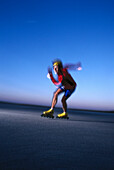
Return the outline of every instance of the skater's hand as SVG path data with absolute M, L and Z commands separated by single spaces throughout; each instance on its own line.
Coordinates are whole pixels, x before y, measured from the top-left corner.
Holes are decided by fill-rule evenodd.
M 52 70 L 49 66 L 48 68 L 48 73 L 51 74 L 52 72 Z
M 49 80 L 50 78 L 50 74 L 48 72 L 47 77 Z

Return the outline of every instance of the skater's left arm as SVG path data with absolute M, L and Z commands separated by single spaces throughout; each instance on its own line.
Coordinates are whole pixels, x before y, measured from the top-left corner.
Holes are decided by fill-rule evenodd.
M 81 63 L 79 62 L 75 64 L 66 64 L 65 63 L 64 68 L 71 70 L 81 70 L 82 68 Z

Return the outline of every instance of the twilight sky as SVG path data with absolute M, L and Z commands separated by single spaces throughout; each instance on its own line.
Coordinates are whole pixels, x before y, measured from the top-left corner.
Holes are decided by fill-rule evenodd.
M 47 105 L 51 105 L 51 99 L 56 88 L 46 76 L 47 74 L 47 66 L 52 66 L 52 62 L 56 57 L 62 60 L 63 64 L 81 62 L 83 70 L 79 71 L 69 71 L 77 83 L 78 85 L 76 91 L 68 100 L 68 107 L 87 109 L 114 110 L 114 1 L 108 0 L 101 1 L 69 0 L 19 0 L 5 0 L 0 2 L 0 101 L 8 101 L 20 103 Z M 61 106 L 61 95 L 59 98 L 57 106 Z

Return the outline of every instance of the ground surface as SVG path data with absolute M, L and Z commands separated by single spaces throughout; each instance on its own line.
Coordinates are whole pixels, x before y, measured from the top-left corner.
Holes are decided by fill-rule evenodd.
M 9 169 L 13 170 L 20 169 L 18 170 L 50 169 L 60 169 L 91 170 L 95 169 L 100 170 L 114 170 L 114 114 L 110 113 L 105 113 L 81 111 L 69 111 L 70 120 L 62 120 L 45 118 L 41 118 L 40 116 L 44 108 L 39 108 L 27 106 L 7 106 L 3 108 L 1 104 L 0 115 L 0 170 L 5 170 Z M 56 109 L 55 116 L 60 112 Z

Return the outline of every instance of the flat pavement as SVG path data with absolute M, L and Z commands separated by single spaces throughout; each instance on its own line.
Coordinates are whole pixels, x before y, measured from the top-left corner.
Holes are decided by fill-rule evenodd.
M 93 112 L 72 110 L 69 111 L 70 120 L 64 120 L 44 118 L 40 116 L 44 108 L 32 107 L 26 106 L 13 106 L 9 107 L 1 107 L 0 110 L 0 170 L 36 170 L 43 169 L 47 170 L 56 169 L 92 170 L 114 170 L 114 113 Z M 55 118 L 59 111 L 60 110 L 55 110 Z

